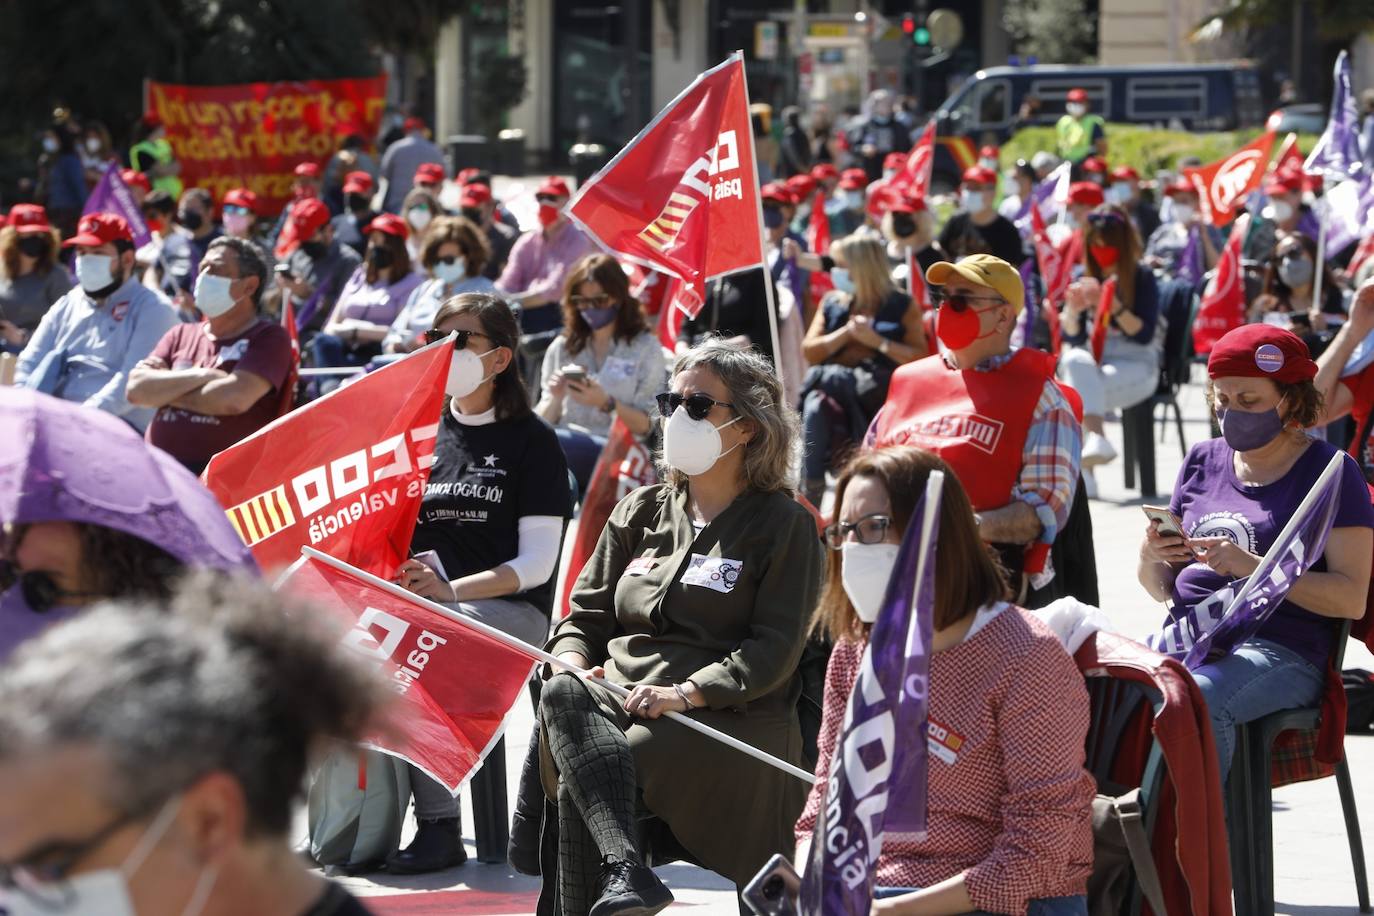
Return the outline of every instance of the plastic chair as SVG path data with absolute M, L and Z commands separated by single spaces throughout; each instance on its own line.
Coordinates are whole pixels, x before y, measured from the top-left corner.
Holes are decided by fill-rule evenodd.
M 1275 906 L 1273 885 L 1274 863 L 1272 836 L 1272 752 L 1277 738 L 1285 731 L 1317 731 L 1322 721 L 1319 707 L 1281 711 L 1237 727 L 1235 751 L 1227 786 L 1229 831 L 1236 912 L 1244 914 L 1273 914 Z M 1353 866 L 1360 913 L 1371 913 L 1367 874 L 1356 806 L 1348 762 L 1344 755 L 1334 769 Z M 1340 670 L 1351 624 L 1344 620 L 1333 656 L 1335 670 Z
M 1127 489 L 1134 489 L 1138 468 L 1142 497 L 1152 498 L 1157 496 L 1154 447 L 1154 422 L 1157 408 L 1162 406 L 1160 440 L 1164 441 L 1171 409 L 1182 456 L 1186 458 L 1187 446 L 1177 394 L 1190 377 L 1192 348 L 1191 327 L 1199 300 L 1192 287 L 1179 280 L 1160 284 L 1160 308 L 1167 323 L 1159 380 L 1155 394 L 1146 400 L 1122 411 L 1124 484 Z

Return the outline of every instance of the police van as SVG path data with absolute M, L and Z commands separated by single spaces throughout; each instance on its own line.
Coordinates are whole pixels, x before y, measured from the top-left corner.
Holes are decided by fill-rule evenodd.
M 938 186 L 955 186 L 964 169 L 973 164 L 980 145 L 1004 143 L 1014 132 L 1028 126 L 1053 126 L 1065 113 L 1065 99 L 1070 89 L 1083 88 L 1089 97 L 1091 113 L 1102 116 L 1107 122 L 1178 127 L 1190 131 L 1220 131 L 1263 125 L 1266 116 L 1259 73 L 1249 61 L 1208 64 L 1164 64 L 1108 67 L 1104 66 L 1046 65 L 991 67 L 971 75 L 935 112 L 938 142 L 933 177 Z M 1030 96 L 1039 102 L 1028 118 L 1020 118 L 1022 106 Z

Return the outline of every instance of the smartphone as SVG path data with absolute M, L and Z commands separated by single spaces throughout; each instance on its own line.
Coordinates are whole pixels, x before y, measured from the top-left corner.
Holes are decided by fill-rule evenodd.
M 289 273 L 291 267 L 285 262 L 280 262 L 275 265 L 274 269 L 275 273 L 280 275 Z
M 579 385 L 585 382 L 588 376 L 586 369 L 581 367 L 572 366 L 563 370 L 563 375 L 565 380 L 579 384 Z
M 780 854 L 775 854 L 744 889 L 741 895 L 744 902 L 759 916 L 796 916 L 799 912 L 799 897 L 801 880 L 790 861 Z
M 1166 507 L 1143 505 L 1142 510 L 1148 518 L 1157 522 L 1159 535 L 1172 536 L 1186 538 L 1181 521 Z

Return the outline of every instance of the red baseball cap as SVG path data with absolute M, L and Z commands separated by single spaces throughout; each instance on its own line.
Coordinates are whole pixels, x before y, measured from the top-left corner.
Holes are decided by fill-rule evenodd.
M 1140 177 L 1138 171 L 1129 166 L 1119 166 L 1112 169 L 1109 176 L 1114 180 L 1121 181 L 1138 181 Z
M 442 165 L 435 163 L 421 163 L 416 169 L 413 178 L 413 183 L 440 184 L 446 179 L 445 170 Z
M 799 202 L 812 195 L 816 189 L 818 184 L 817 180 L 809 175 L 799 174 L 789 178 L 785 183 Z
M 146 174 L 135 169 L 120 169 L 119 176 L 126 186 L 139 188 L 146 194 L 151 193 L 152 188 L 150 179 Z
M 1316 376 L 1318 367 L 1311 358 L 1309 348 L 1303 340 L 1289 330 L 1264 323 L 1246 324 L 1227 333 L 1214 344 L 1207 365 L 1208 378 L 1213 379 L 1226 377 L 1269 378 L 1277 382 L 1289 384 L 1312 380 Z
M 470 181 L 478 176 L 482 173 L 481 169 L 474 167 L 470 167 L 459 170 L 454 179 L 461 185 L 467 185 Z
M 330 222 L 331 216 L 329 209 L 325 203 L 317 198 L 305 198 L 297 201 L 292 205 L 290 219 L 295 231 L 296 240 L 303 241 L 309 239 L 322 227 Z
M 1300 171 L 1294 170 L 1281 169 L 1266 178 L 1263 187 L 1263 192 L 1268 196 L 1272 196 L 1289 193 L 1299 193 L 1303 190 L 1304 176 Z
M 775 181 L 766 184 L 760 189 L 761 199 L 791 206 L 796 204 L 796 199 L 790 188 L 784 183 Z
M 850 190 L 863 189 L 869 184 L 867 174 L 863 169 L 855 168 L 843 170 L 840 176 L 838 186 L 840 189 Z
M 1181 194 L 1197 194 L 1197 189 L 1190 179 L 1182 175 L 1180 175 L 1164 187 L 1163 193 L 1167 196 L 1171 197 Z
M 295 167 L 293 171 L 295 176 L 301 178 L 319 179 L 321 176 L 321 170 L 319 165 L 314 162 L 302 162 Z
M 1089 99 L 1086 89 L 1080 88 L 1072 88 L 1067 95 L 1067 102 L 1076 102 L 1087 103 Z
M 141 119 L 142 123 L 145 127 L 152 128 L 163 126 L 163 120 L 155 111 L 150 111 L 143 114 Z
M 839 177 L 839 173 L 836 167 L 833 163 L 821 163 L 812 167 L 810 171 L 810 177 L 814 179 L 818 182 L 825 180 Z
M 1068 196 L 1068 202 L 1072 204 L 1083 204 L 1093 207 L 1100 206 L 1104 201 L 1104 193 L 1100 186 L 1092 182 L 1075 182 L 1070 185 Z
M 487 204 L 492 198 L 491 188 L 486 185 L 474 183 L 463 187 L 462 194 L 460 200 L 460 206 L 466 208 L 477 207 Z
M 23 203 L 13 205 L 8 214 L 8 223 L 21 235 L 47 234 L 51 232 L 51 227 L 44 207 L 40 205 Z
M 924 199 L 907 195 L 902 195 L 894 200 L 889 208 L 890 212 L 913 213 L 925 212 L 928 208 Z
M 251 212 L 256 213 L 258 208 L 259 200 L 255 192 L 245 188 L 235 188 L 226 193 L 223 202 L 223 206 L 234 206 L 246 208 Z
M 131 244 L 133 240 L 130 229 L 126 221 L 118 215 L 103 212 L 85 215 L 79 220 L 77 233 L 63 243 L 63 247 L 72 247 L 76 246 L 93 247 L 122 240 Z
M 352 171 L 345 174 L 342 191 L 346 194 L 356 193 L 361 194 L 369 194 L 373 188 L 373 178 L 367 171 Z
M 980 149 L 978 154 L 980 159 L 997 159 L 1001 156 L 999 147 L 992 145 L 985 145 Z
M 962 173 L 962 184 L 995 185 L 997 180 L 997 174 L 993 169 L 981 166 L 971 166 Z
M 417 116 L 410 116 L 405 119 L 403 123 L 403 131 L 408 132 L 419 130 L 425 130 L 427 127 L 426 122 L 421 118 Z
M 536 196 L 571 197 L 571 193 L 566 183 L 561 177 L 555 176 L 549 176 L 538 187 L 535 192 Z
M 893 152 L 888 154 L 884 159 L 883 166 L 883 171 L 901 171 L 905 166 L 907 158 L 907 154 L 900 152 Z
M 1106 161 L 1099 157 L 1095 156 L 1090 156 L 1082 161 L 1082 167 L 1084 171 L 1105 174 L 1108 170 Z
M 380 232 L 397 237 L 403 240 L 407 239 L 409 235 L 409 230 L 405 220 L 395 214 L 383 213 L 375 217 L 363 230 L 366 235 L 375 232 Z

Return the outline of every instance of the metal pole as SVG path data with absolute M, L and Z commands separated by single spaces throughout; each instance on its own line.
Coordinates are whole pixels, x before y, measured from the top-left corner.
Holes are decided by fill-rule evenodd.
M 753 164 L 751 180 L 754 186 L 756 205 L 756 216 L 759 235 L 760 267 L 763 273 L 765 295 L 775 369 L 780 385 L 784 377 L 781 356 L 781 350 L 776 300 L 776 296 L 767 260 L 767 243 L 763 221 L 761 195 L 755 146 L 751 119 L 751 128 L 748 132 L 750 159 Z M 740 61 L 745 104 L 747 111 L 750 103 L 742 49 L 733 53 Z

